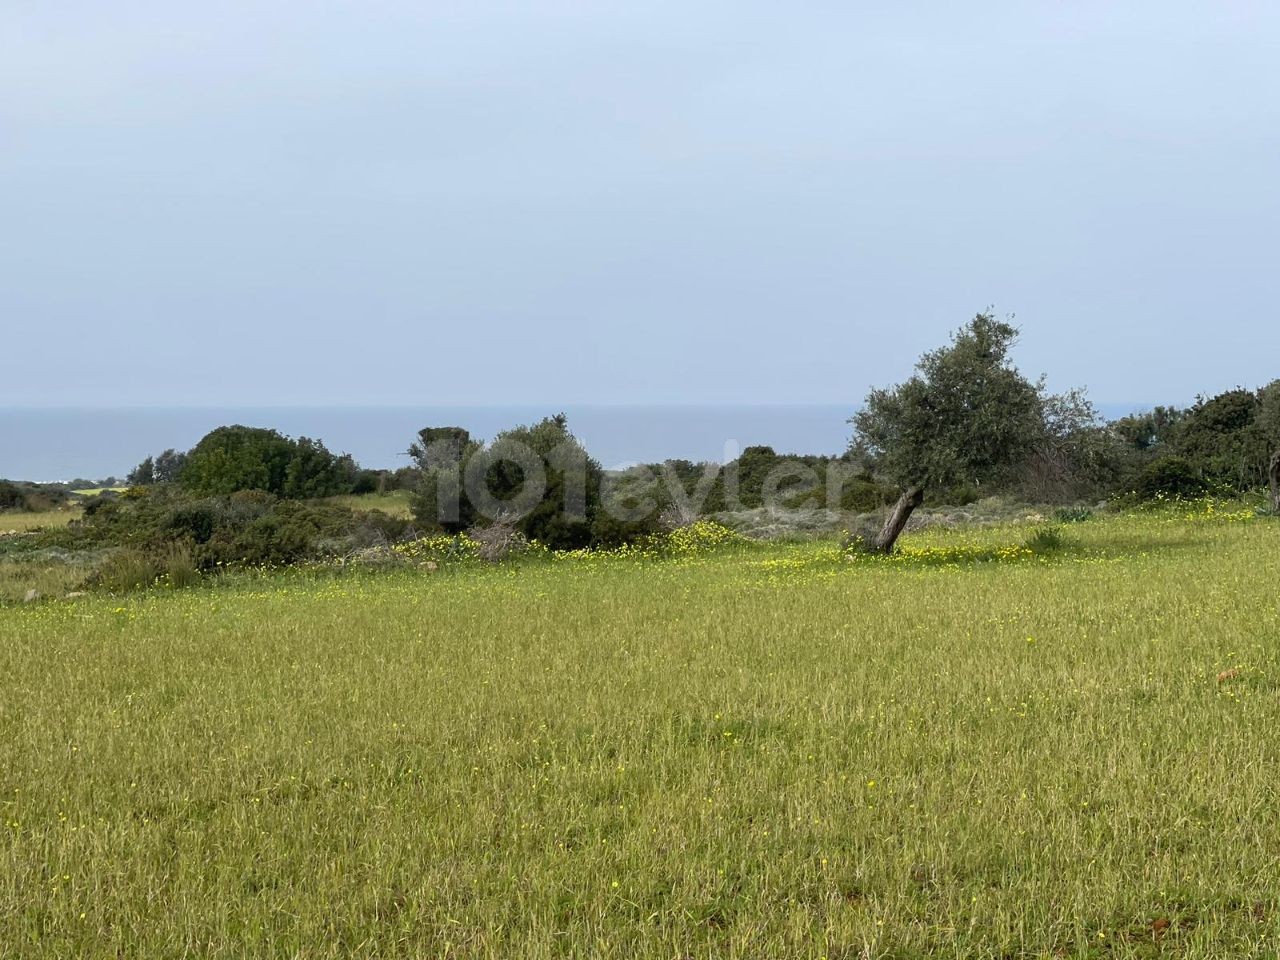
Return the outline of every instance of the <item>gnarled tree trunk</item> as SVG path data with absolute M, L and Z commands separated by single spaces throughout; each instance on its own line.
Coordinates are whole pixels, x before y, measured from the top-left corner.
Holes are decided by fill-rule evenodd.
M 1273 454 L 1270 462 L 1269 471 L 1269 478 L 1272 507 L 1275 512 L 1280 513 L 1280 449 Z
M 876 540 L 875 547 L 876 552 L 888 554 L 892 552 L 895 544 L 915 509 L 923 503 L 924 489 L 921 485 L 906 489 L 899 498 Z

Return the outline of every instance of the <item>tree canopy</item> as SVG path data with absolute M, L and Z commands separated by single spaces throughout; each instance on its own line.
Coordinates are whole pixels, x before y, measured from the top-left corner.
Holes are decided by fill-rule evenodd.
M 334 455 L 319 441 L 304 437 L 294 440 L 273 430 L 235 425 L 218 428 L 206 435 L 187 455 L 179 475 L 179 483 L 187 491 L 205 496 L 230 494 L 242 490 L 262 490 L 285 498 L 304 499 L 349 492 L 353 485 L 357 468 L 351 457 Z
M 1011 364 L 1008 353 L 1018 337 L 1016 328 L 987 314 L 980 314 L 953 335 L 950 345 L 924 354 L 916 366 L 916 375 L 894 387 L 871 390 L 862 409 L 853 418 L 856 451 L 868 455 L 879 471 L 902 486 L 950 486 L 962 483 L 982 483 L 1032 450 L 1043 425 L 1039 390 Z

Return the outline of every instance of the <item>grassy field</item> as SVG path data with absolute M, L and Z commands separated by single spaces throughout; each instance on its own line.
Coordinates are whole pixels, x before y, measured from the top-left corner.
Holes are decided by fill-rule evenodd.
M 63 527 L 82 516 L 82 510 L 76 506 L 65 509 L 34 512 L 7 511 L 0 514 L 0 537 L 11 533 L 23 533 Z
M 411 514 L 408 491 L 394 491 L 389 493 L 377 494 L 348 495 L 329 498 L 332 502 L 358 510 L 380 510 L 393 516 L 408 518 Z
M 1047 559 L 1019 548 L 1026 527 L 913 536 L 901 558 L 846 560 L 833 544 L 744 545 L 664 560 L 580 556 L 508 566 L 249 576 L 207 588 L 0 608 L 0 955 L 28 957 L 1216 957 L 1277 956 L 1280 934 L 1280 523 L 1235 513 L 1167 513 L 1070 524 L 1071 548 Z

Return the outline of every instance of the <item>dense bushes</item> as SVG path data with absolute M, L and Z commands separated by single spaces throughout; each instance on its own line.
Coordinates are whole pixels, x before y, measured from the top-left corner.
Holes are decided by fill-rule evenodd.
M 608 502 L 622 501 L 626 504 L 647 502 L 666 524 L 691 522 L 695 517 L 756 510 L 763 507 L 804 510 L 823 509 L 862 512 L 877 510 L 896 496 L 892 487 L 875 479 L 860 463 L 844 457 L 778 454 L 769 446 L 747 447 L 739 458 L 724 465 L 673 460 L 658 464 L 637 465 L 613 478 Z
M 201 570 L 240 565 L 276 565 L 343 554 L 357 548 L 398 538 L 406 532 L 408 522 L 377 511 L 359 512 L 333 503 L 287 500 L 259 491 L 244 491 L 222 496 L 187 498 L 178 491 L 159 488 L 134 491 L 112 502 L 92 503 L 84 518 L 66 529 L 42 535 L 51 546 L 120 546 L 136 552 L 159 570 L 173 567 L 172 549 L 178 544 L 190 551 L 192 565 Z
M 28 482 L 0 480 L 0 512 L 8 510 L 38 512 L 57 508 L 65 505 L 69 499 L 68 491 L 60 485 L 37 484 Z
M 1269 460 L 1280 447 L 1280 380 L 1258 391 L 1237 388 L 1209 398 L 1201 398 L 1187 411 L 1159 407 L 1149 413 L 1123 418 L 1109 425 L 1127 452 L 1128 477 L 1116 486 L 1142 497 L 1163 496 L 1195 496 L 1209 490 L 1237 493 L 1267 485 Z
M 652 529 L 652 523 L 639 524 L 602 512 L 603 470 L 568 429 L 565 416 L 559 415 L 503 432 L 485 446 L 476 441 L 462 427 L 425 428 L 410 450 L 420 473 L 420 484 L 411 501 L 414 518 L 424 528 L 453 532 L 498 521 L 509 523 L 528 540 L 535 540 L 552 549 L 575 549 L 595 544 L 616 543 L 642 530 Z
M 359 468 L 350 456 L 333 454 L 319 441 L 304 437 L 292 439 L 273 430 L 235 425 L 218 428 L 208 434 L 189 452 L 181 453 L 171 449 L 154 458 L 148 457 L 128 475 L 130 486 L 177 484 L 190 493 L 205 496 L 225 495 L 246 490 L 259 490 L 290 499 L 305 499 L 355 492 L 362 483 L 371 492 L 375 481 Z
M 179 478 L 180 486 L 192 493 L 206 495 L 225 495 L 244 490 L 260 490 L 282 497 L 299 499 L 320 497 L 350 492 L 355 485 L 358 469 L 351 457 L 334 455 L 319 441 L 304 437 L 294 440 L 271 430 L 238 426 L 217 428 L 202 439 L 189 453 Z
M 1168 456 L 1159 458 L 1146 466 L 1139 475 L 1135 487 L 1135 492 L 1143 499 L 1154 499 L 1160 497 L 1170 497 L 1193 498 L 1202 495 L 1206 489 L 1206 484 L 1189 461 L 1182 457 Z
M 131 486 L 145 486 L 178 482 L 187 460 L 187 454 L 169 448 L 154 458 L 149 456 L 130 472 L 127 477 L 127 484 Z
M 17 510 L 26 508 L 26 497 L 24 492 L 18 485 L 8 481 L 0 481 L 0 510 L 12 509 Z

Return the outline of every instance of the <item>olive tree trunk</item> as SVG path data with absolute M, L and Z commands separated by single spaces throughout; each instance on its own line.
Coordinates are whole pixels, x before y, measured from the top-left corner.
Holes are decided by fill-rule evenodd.
M 1280 513 L 1280 449 L 1273 454 L 1270 462 L 1269 471 L 1269 479 L 1272 507 L 1275 512 Z
M 892 552 L 897 541 L 914 510 L 922 504 L 925 490 L 921 485 L 906 489 L 899 498 L 876 540 L 875 545 L 876 552 L 887 554 Z

